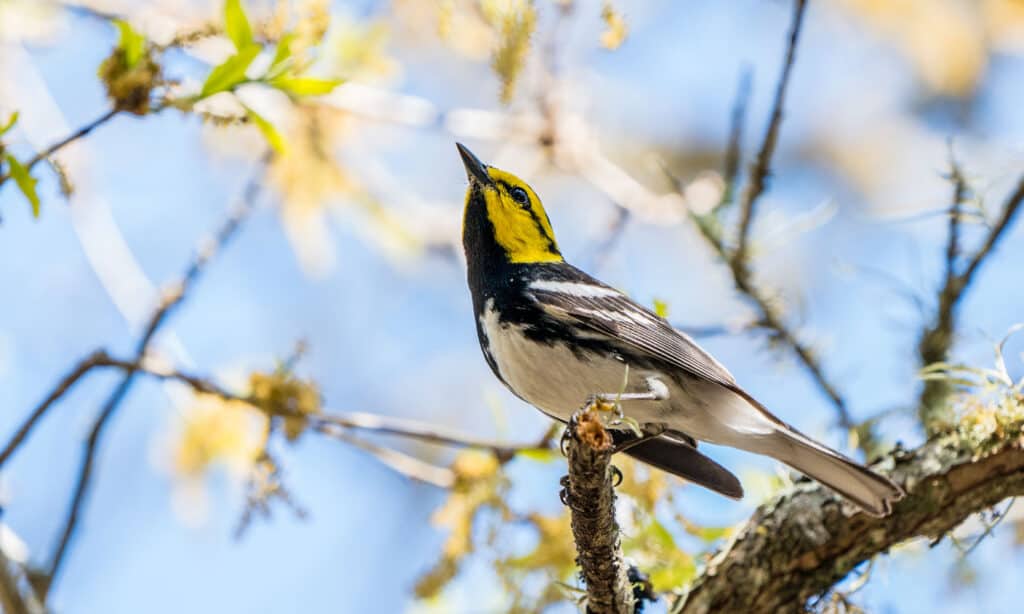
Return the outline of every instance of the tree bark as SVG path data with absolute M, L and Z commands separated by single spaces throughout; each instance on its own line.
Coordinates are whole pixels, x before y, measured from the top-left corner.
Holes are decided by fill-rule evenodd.
M 623 558 L 620 540 L 620 530 L 615 518 L 615 472 L 610 463 L 613 446 L 611 437 L 602 424 L 597 410 L 586 409 L 578 413 L 566 432 L 569 474 L 563 481 L 563 500 L 571 509 L 571 524 L 578 556 L 577 561 L 581 569 L 587 591 L 587 612 L 591 614 L 632 614 L 634 610 L 634 599 Z
M 723 550 L 717 553 L 674 610 L 679 613 L 740 612 L 801 612 L 810 598 L 822 594 L 860 564 L 906 540 L 924 536 L 938 540 L 972 514 L 989 508 L 1007 498 L 1024 494 L 1024 435 L 1018 423 L 979 440 L 970 433 L 953 433 L 936 438 L 912 451 L 898 449 L 885 458 L 880 467 L 905 487 L 907 495 L 887 518 L 874 518 L 850 509 L 828 490 L 810 482 L 799 485 L 794 492 L 761 507 Z

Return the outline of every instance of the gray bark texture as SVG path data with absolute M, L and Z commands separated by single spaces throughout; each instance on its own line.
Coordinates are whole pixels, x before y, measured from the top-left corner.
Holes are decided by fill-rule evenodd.
M 887 518 L 874 518 L 854 511 L 823 487 L 808 482 L 799 484 L 793 491 L 761 507 L 727 545 L 709 561 L 707 567 L 673 609 L 673 613 L 803 612 L 809 600 L 826 592 L 860 564 L 902 542 L 923 536 L 937 541 L 971 515 L 990 508 L 1007 498 L 1024 494 L 1024 435 L 1019 424 L 1001 426 L 985 436 L 963 431 L 938 436 L 913 451 L 897 449 L 875 466 L 903 485 L 908 494 Z
M 610 464 L 613 447 L 611 437 L 605 429 L 596 410 L 589 409 L 578 413 L 566 432 L 569 474 L 563 481 L 563 500 L 571 509 L 571 524 L 578 556 L 577 560 L 587 588 L 587 612 L 591 614 L 633 614 L 634 600 L 621 548 L 619 527 L 615 518 L 615 474 Z

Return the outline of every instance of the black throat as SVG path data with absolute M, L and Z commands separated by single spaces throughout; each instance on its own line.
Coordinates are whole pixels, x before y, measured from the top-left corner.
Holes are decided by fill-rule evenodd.
M 474 186 L 469 195 L 464 216 L 463 243 L 467 264 L 467 279 L 475 309 L 479 314 L 487 298 L 492 298 L 503 290 L 507 290 L 510 283 L 514 283 L 515 267 L 509 260 L 506 251 L 496 242 L 494 225 L 488 216 L 485 197 L 481 188 Z

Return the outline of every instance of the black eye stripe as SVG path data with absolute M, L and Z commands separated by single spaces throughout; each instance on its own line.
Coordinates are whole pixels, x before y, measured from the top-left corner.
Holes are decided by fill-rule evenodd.
M 526 211 L 530 216 L 540 236 L 544 238 L 548 243 L 549 251 L 555 254 L 560 254 L 553 237 L 548 234 L 540 217 L 531 205 L 529 196 L 525 189 L 518 186 L 514 186 L 505 181 L 499 180 L 498 182 L 509 196 L 514 200 L 521 205 L 522 209 Z M 521 192 L 524 198 L 522 202 L 516 199 L 514 193 Z
M 527 191 L 523 188 L 518 186 L 514 186 L 504 181 L 499 182 L 506 192 L 514 201 L 523 206 L 526 207 L 531 203 Z

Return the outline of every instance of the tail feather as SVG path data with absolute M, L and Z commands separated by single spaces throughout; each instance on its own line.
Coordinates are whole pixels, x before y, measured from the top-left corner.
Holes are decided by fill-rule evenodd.
M 736 476 L 714 461 L 697 450 L 695 446 L 683 441 L 679 441 L 665 437 L 659 437 L 635 445 L 627 449 L 625 453 L 645 463 L 726 496 L 735 499 L 742 499 L 744 490 Z
M 730 390 L 744 401 L 746 406 L 757 410 L 756 414 L 748 413 L 743 407 L 739 407 L 730 399 L 723 407 L 733 410 L 728 415 L 734 420 L 740 419 L 747 431 L 725 443 L 750 451 L 770 456 L 786 464 L 835 491 L 855 504 L 868 514 L 879 517 L 889 515 L 893 504 L 905 496 L 903 489 L 891 480 L 874 472 L 866 467 L 813 440 L 787 424 L 775 416 L 743 390 L 737 387 Z
M 902 488 L 887 478 L 789 428 L 784 428 L 769 436 L 764 449 L 765 453 L 818 481 L 848 499 L 870 515 L 882 517 L 890 513 L 895 502 L 903 498 L 905 494 Z

